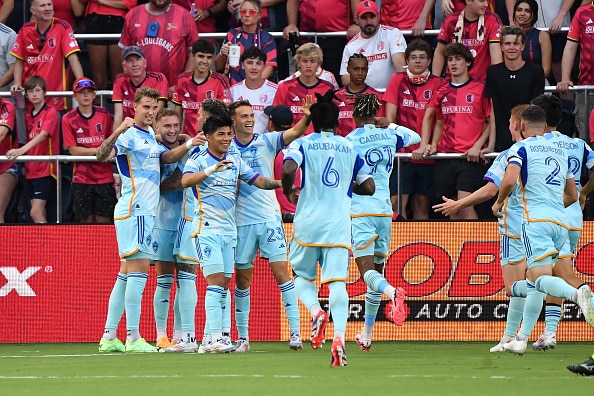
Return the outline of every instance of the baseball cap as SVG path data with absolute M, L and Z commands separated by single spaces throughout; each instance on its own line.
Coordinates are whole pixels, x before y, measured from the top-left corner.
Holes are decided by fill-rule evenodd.
M 136 55 L 145 58 L 145 57 L 144 53 L 140 47 L 136 46 L 129 46 L 124 49 L 122 56 L 122 60 L 125 60 L 128 56 L 132 55 Z
M 293 115 L 291 111 L 287 106 L 281 105 L 275 106 L 268 106 L 264 109 L 264 113 L 267 115 L 277 129 L 278 128 L 287 129 L 291 127 L 293 120 Z
M 366 0 L 360 2 L 356 9 L 356 14 L 357 18 L 361 17 L 363 14 L 367 13 L 371 13 L 377 16 L 378 14 L 378 10 L 377 6 L 375 2 L 370 0 Z
M 74 93 L 77 93 L 83 90 L 88 88 L 89 89 L 96 90 L 96 87 L 94 82 L 90 79 L 86 77 L 81 77 L 74 81 L 72 89 Z

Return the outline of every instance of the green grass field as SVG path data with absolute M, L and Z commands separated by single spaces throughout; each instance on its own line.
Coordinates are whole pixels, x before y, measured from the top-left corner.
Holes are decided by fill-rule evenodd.
M 382 395 L 583 395 L 594 394 L 594 377 L 580 377 L 566 370 L 567 365 L 585 360 L 594 350 L 594 343 L 562 343 L 554 350 L 543 352 L 528 351 L 523 357 L 507 353 L 493 354 L 487 352 L 492 343 L 374 342 L 370 353 L 361 352 L 354 343 L 347 343 L 348 367 L 330 367 L 329 344 L 321 350 L 313 350 L 308 346 L 302 351 L 290 351 L 285 343 L 259 343 L 251 342 L 252 352 L 242 354 L 210 355 L 186 354 L 98 354 L 97 344 L 0 344 L 0 395 L 147 395 L 151 394 L 240 395 L 357 395 L 361 396 Z

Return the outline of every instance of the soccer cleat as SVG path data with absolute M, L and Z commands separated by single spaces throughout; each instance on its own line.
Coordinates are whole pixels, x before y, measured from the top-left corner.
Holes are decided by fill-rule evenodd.
M 180 341 L 180 342 L 167 348 L 162 349 L 162 351 L 167 352 L 177 352 L 190 353 L 194 353 L 198 352 L 198 346 L 196 342 L 188 342 Z
M 303 349 L 302 339 L 300 335 L 297 333 L 291 333 L 289 344 L 289 349 L 294 350 Z
M 590 358 L 585 361 L 585 362 L 575 365 L 571 365 L 567 366 L 567 369 L 572 372 L 583 376 L 587 376 L 594 375 L 594 359 Z
M 232 343 L 232 342 L 224 337 L 222 337 L 218 339 L 217 338 L 216 342 L 210 343 L 207 347 L 210 353 L 226 353 L 233 352 L 237 349 L 236 348 Z
M 492 353 L 503 352 L 505 351 L 503 344 L 500 342 L 498 344 L 490 348 L 490 352 Z
M 244 338 L 239 338 L 236 343 L 235 348 L 236 348 L 235 351 L 239 353 L 244 352 L 249 352 L 250 350 L 250 345 L 248 340 Z
M 325 341 L 325 330 L 328 323 L 329 317 L 325 311 L 321 310 L 313 319 L 312 322 L 311 345 L 313 349 L 317 349 L 322 347 L 322 345 Z
M 360 350 L 363 351 L 370 351 L 372 341 L 370 336 L 366 335 L 362 333 L 360 333 L 355 336 L 355 340 L 358 345 L 360 346 Z
M 514 353 L 519 355 L 523 355 L 525 353 L 527 346 L 527 340 L 517 340 L 517 337 L 509 342 L 503 345 L 503 349 L 506 351 Z
M 332 357 L 331 362 L 331 366 L 347 366 L 346 352 L 343 344 L 339 337 L 336 337 L 333 342 L 331 347 Z
M 142 338 L 138 338 L 135 342 L 126 341 L 125 348 L 125 352 L 130 353 L 153 353 L 158 352 L 157 348 L 151 345 Z
M 116 352 L 125 352 L 125 347 L 123 343 L 117 338 L 115 338 L 112 340 L 108 340 L 104 338 L 103 337 L 100 341 L 99 346 L 99 352 L 105 353 Z
M 577 295 L 576 302 L 582 311 L 585 319 L 590 326 L 594 326 L 594 308 L 591 301 L 592 295 L 590 288 L 586 286 L 581 288 L 577 290 Z
M 168 337 L 162 337 L 157 341 L 156 346 L 157 348 L 162 349 L 166 349 L 176 344 L 171 341 L 170 341 Z
M 389 302 L 388 305 L 389 310 L 388 313 L 388 319 L 394 323 L 398 326 L 402 326 L 407 318 L 404 300 L 406 293 L 403 288 L 396 288 L 394 299 Z
M 204 335 L 201 343 L 199 347 L 198 346 L 198 351 L 197 351 L 199 354 L 208 353 L 210 352 L 209 347 L 211 343 L 211 336 L 209 335 Z
M 556 340 L 556 336 L 554 335 L 550 335 L 542 334 L 537 341 L 532 344 L 532 349 L 535 350 L 540 351 L 544 351 L 548 349 L 553 349 L 555 348 L 557 343 Z

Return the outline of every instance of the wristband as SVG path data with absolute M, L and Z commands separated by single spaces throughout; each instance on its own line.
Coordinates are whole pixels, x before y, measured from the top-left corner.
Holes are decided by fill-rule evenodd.
M 398 125 L 395 123 L 390 123 L 388 126 L 389 129 L 393 129 L 395 130 L 397 129 L 399 125 Z
M 216 172 L 216 170 L 217 164 L 210 166 L 204 169 L 204 172 L 207 177 L 209 177 Z
M 189 139 L 187 140 L 185 145 L 188 150 L 191 150 L 194 146 L 192 140 L 193 139 Z
M 206 11 L 208 12 L 208 17 L 212 17 L 213 13 L 212 9 L 208 8 Z

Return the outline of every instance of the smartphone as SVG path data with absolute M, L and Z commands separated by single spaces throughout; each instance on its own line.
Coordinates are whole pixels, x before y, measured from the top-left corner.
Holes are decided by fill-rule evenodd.
M 147 28 L 146 35 L 148 37 L 157 37 L 159 29 L 159 23 L 155 21 L 153 21 L 149 23 Z

